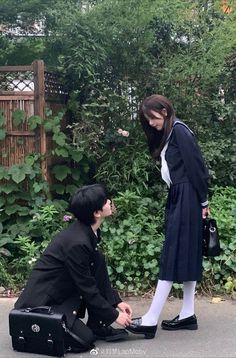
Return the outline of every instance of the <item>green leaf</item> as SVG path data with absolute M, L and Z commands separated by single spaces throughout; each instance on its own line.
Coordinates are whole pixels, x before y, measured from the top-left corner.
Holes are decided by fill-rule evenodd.
M 21 206 L 14 204 L 16 205 L 7 206 L 5 209 L 5 211 L 7 215 L 11 215 L 17 212 L 20 212 L 21 208 Z
M 0 186 L 0 191 L 4 192 L 5 194 L 9 194 L 14 191 L 17 191 L 18 190 L 17 186 L 13 183 L 8 183 L 3 186 Z
M 22 208 L 18 211 L 18 215 L 21 216 L 25 216 L 29 215 L 29 208 L 27 207 L 20 207 Z
M 121 289 L 121 290 L 125 288 L 125 285 L 122 283 L 119 284 L 119 289 Z
M 18 193 L 14 194 L 16 193 L 11 193 L 11 195 L 8 195 L 6 199 L 7 204 L 13 204 L 17 199 L 18 201 L 19 197 Z
M 66 191 L 65 189 L 66 193 L 68 193 L 72 195 L 75 193 L 78 188 L 76 187 L 78 186 L 72 185 L 66 185 Z
M 35 193 L 39 193 L 44 187 L 44 183 L 38 183 L 36 182 L 33 184 L 33 188 Z
M 0 234 L 1 234 L 3 230 L 3 226 L 1 222 L 0 223 Z
M 64 165 L 56 165 L 52 170 L 52 172 L 59 181 L 63 181 L 70 173 L 71 175 L 71 170 L 68 166 Z
M 0 128 L 0 140 L 4 140 L 6 136 L 6 129 L 4 129 Z
M 26 115 L 25 111 L 18 109 L 17 110 L 13 112 L 12 116 L 13 120 L 13 124 L 15 127 L 19 126 L 19 124 L 23 123 L 25 121 L 26 117 Z
M 13 241 L 11 237 L 9 236 L 11 235 L 5 234 L 1 234 L 0 237 L 0 247 L 1 247 L 9 243 L 13 243 Z
M 24 164 L 18 165 L 14 165 L 10 168 L 8 172 L 12 177 L 13 181 L 17 183 L 17 184 L 21 182 L 25 179 L 26 175 L 27 174 L 31 174 L 32 170 L 32 167 L 25 163 Z
M 21 170 L 25 172 L 25 174 L 31 174 L 32 170 L 32 167 L 29 165 L 25 163 L 21 165 L 20 168 Z
M 16 183 L 18 184 L 24 180 L 26 176 L 24 171 L 18 166 L 13 165 L 13 166 L 10 168 L 9 173 L 12 177 L 12 180 Z
M 61 147 L 63 148 L 57 148 L 56 147 L 55 152 L 58 156 L 67 157 L 69 156 L 68 152 L 65 148 Z
M 75 162 L 80 162 L 83 158 L 83 154 L 81 152 L 74 150 L 70 153 L 72 158 Z
M 25 157 L 25 164 L 31 167 L 35 162 L 38 158 L 34 155 L 29 155 Z
M 74 169 L 72 169 L 72 178 L 77 181 L 81 179 L 81 177 L 80 172 L 78 168 Z
M 48 132 L 52 131 L 53 125 L 53 124 L 50 120 L 46 120 L 43 122 L 43 126 L 46 132 Z
M 65 186 L 61 184 L 56 184 L 52 185 L 52 190 L 55 191 L 57 192 L 55 193 L 62 194 L 60 195 L 64 194 L 65 190 Z
M 53 122 L 55 127 L 59 126 L 60 128 L 60 124 L 62 117 L 57 115 L 58 116 L 54 116 L 53 118 Z
M 65 134 L 60 132 L 61 133 L 55 134 L 53 136 L 53 140 L 60 146 L 64 146 L 66 142 L 66 138 Z
M 30 128 L 31 130 L 35 130 L 33 129 L 37 128 L 37 126 L 42 124 L 42 118 L 40 116 L 34 115 L 28 118 L 29 129 Z

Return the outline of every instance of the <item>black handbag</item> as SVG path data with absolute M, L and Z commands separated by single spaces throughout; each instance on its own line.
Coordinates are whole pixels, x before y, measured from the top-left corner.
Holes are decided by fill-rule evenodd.
M 220 245 L 218 231 L 216 220 L 212 218 L 208 218 L 203 219 L 203 246 L 202 248 L 203 256 L 209 257 L 209 256 L 213 257 L 221 255 L 220 254 Z
M 14 350 L 22 352 L 27 352 L 40 354 L 59 357 L 64 357 L 66 352 L 82 352 L 94 348 L 94 346 L 91 341 L 87 342 L 76 334 L 69 330 L 66 323 L 66 318 L 65 314 L 55 312 L 50 306 L 40 306 L 40 307 L 17 309 L 12 309 L 9 315 L 9 329 L 12 340 L 12 346 Z M 81 329 L 85 329 L 84 335 L 90 330 L 81 320 Z

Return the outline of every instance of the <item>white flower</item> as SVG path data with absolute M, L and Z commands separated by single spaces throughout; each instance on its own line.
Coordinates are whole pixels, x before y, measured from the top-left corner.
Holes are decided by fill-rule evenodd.
M 36 258 L 31 258 L 28 262 L 30 265 L 34 263 L 35 261 L 36 263 Z
M 120 128 L 116 131 L 119 133 L 119 134 L 125 137 L 128 137 L 129 136 L 129 132 Z

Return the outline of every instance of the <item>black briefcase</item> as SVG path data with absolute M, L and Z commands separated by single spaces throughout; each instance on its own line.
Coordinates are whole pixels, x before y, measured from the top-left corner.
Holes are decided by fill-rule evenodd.
M 44 306 L 35 308 L 15 309 L 11 310 L 9 317 L 9 328 L 12 339 L 12 345 L 14 350 L 22 352 L 27 352 L 59 357 L 64 357 L 65 351 L 65 335 L 66 319 L 64 314 L 60 313 L 55 313 L 50 307 Z

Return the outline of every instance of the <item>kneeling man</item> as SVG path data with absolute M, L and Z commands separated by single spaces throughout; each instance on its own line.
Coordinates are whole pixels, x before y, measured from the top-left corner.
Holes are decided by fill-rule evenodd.
M 114 321 L 123 327 L 128 326 L 131 322 L 132 311 L 130 306 L 121 300 L 118 294 L 111 286 L 104 256 L 99 250 L 100 232 L 99 228 L 104 218 L 112 215 L 111 203 L 103 187 L 99 183 L 83 187 L 76 192 L 71 201 L 71 211 L 77 219 L 53 238 L 34 267 L 24 290 L 15 304 L 15 308 L 35 307 L 44 305 L 56 307 L 57 311 L 66 314 L 69 327 L 76 330 L 76 317 L 84 317 L 86 308 L 88 313 L 87 325 L 93 332 L 97 339 L 113 341 L 127 337 L 128 333 L 123 329 L 115 329 L 111 325 Z

